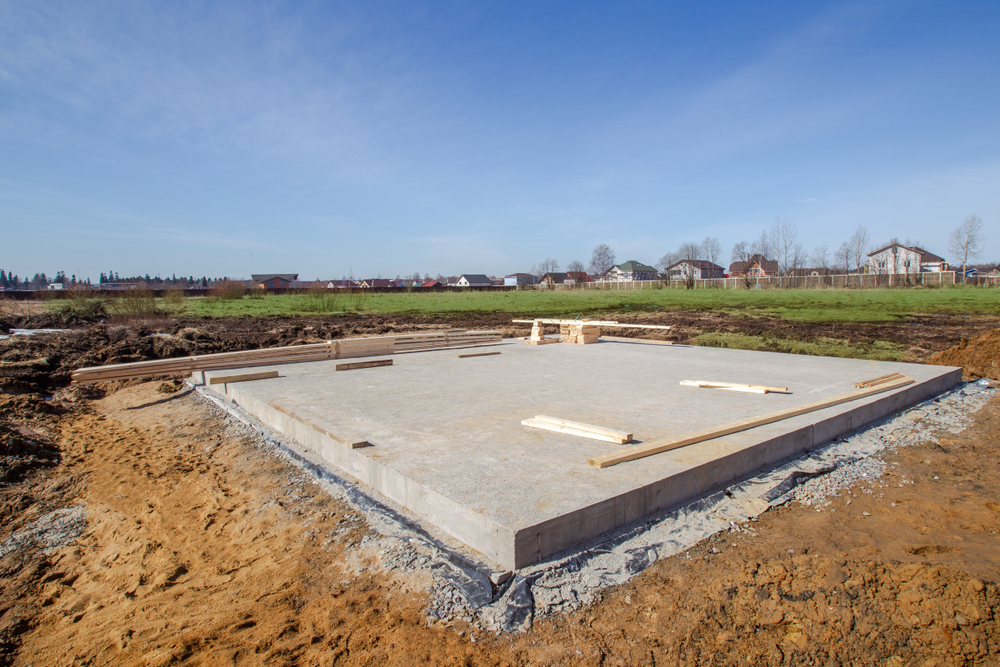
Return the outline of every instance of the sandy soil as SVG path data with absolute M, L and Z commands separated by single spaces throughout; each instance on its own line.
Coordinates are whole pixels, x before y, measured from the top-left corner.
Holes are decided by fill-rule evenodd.
M 15 550 L 0 560 L 0 662 L 20 665 L 119 664 L 126 665 L 207 664 L 479 665 L 830 664 L 929 665 L 1000 664 L 1000 398 L 976 414 L 974 426 L 960 434 L 940 434 L 937 444 L 896 449 L 884 457 L 893 464 L 884 478 L 847 490 L 823 509 L 793 504 L 764 514 L 748 529 L 719 534 L 682 554 L 660 560 L 628 584 L 607 591 L 600 601 L 575 613 L 546 619 L 523 635 L 499 637 L 455 624 L 427 624 L 423 612 L 428 580 L 407 572 L 384 573 L 357 544 L 368 530 L 361 515 L 317 489 L 306 475 L 231 425 L 201 399 L 174 385 L 147 381 L 105 395 L 78 389 L 59 392 L 53 401 L 0 396 L 0 417 L 22 445 L 61 456 L 20 472 L 0 488 L 0 541 L 60 507 L 86 506 L 86 528 L 72 544 L 46 554 L 36 549 Z

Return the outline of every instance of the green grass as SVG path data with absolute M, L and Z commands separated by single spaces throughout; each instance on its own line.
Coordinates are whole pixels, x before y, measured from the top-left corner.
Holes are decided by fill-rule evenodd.
M 884 341 L 874 341 L 869 345 L 859 345 L 840 340 L 822 338 L 812 341 L 797 341 L 778 337 L 724 333 L 704 333 L 695 338 L 700 346 L 717 347 L 746 350 L 757 350 L 809 355 L 851 358 L 884 361 L 903 361 L 906 357 L 907 349 L 905 345 Z
M 177 314 L 197 317 L 284 316 L 362 312 L 374 314 L 441 316 L 487 313 L 502 313 L 517 316 L 570 317 L 611 313 L 679 311 L 724 312 L 748 317 L 773 316 L 792 322 L 898 322 L 917 314 L 1000 315 L 1000 290 L 959 286 L 942 288 L 846 290 L 830 289 L 777 289 L 765 290 L 681 289 L 601 291 L 596 290 L 550 291 L 413 293 L 315 296 L 310 294 L 266 295 L 261 297 L 224 300 L 209 297 L 185 299 L 182 305 L 171 309 Z

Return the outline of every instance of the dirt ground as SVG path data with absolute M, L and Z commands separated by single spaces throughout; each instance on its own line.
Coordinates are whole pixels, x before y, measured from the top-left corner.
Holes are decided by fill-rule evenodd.
M 404 571 L 384 572 L 356 546 L 368 531 L 362 516 L 312 485 L 309 477 L 250 437 L 177 383 L 148 382 L 93 388 L 60 388 L 71 360 L 155 355 L 155 343 L 134 332 L 96 332 L 92 327 L 78 334 L 90 340 L 66 351 L 67 334 L 0 345 L 1 374 L 20 395 L 0 394 L 0 423 L 6 431 L 4 459 L 31 460 L 19 469 L 11 465 L 0 491 L 0 542 L 54 510 L 83 506 L 87 524 L 71 544 L 52 551 L 16 549 L 0 559 L 0 664 L 30 665 L 305 664 L 372 665 L 671 665 L 842 664 L 915 665 L 1000 664 L 1000 398 L 977 413 L 973 427 L 960 434 L 940 433 L 937 444 L 897 449 L 886 454 L 887 475 L 845 491 L 824 509 L 790 504 L 655 564 L 625 585 L 607 590 L 598 602 L 576 612 L 543 620 L 522 635 L 496 636 L 458 624 L 425 622 L 426 579 Z M 940 321 L 911 341 L 919 348 L 937 352 L 977 332 Z M 293 332 L 278 323 L 255 339 L 306 340 L 335 333 L 296 319 Z M 189 341 L 198 350 L 233 348 L 202 325 Z M 378 327 L 435 326 L 438 322 L 366 322 L 349 325 L 373 334 Z M 50 358 L 45 374 L 10 357 L 37 358 Z

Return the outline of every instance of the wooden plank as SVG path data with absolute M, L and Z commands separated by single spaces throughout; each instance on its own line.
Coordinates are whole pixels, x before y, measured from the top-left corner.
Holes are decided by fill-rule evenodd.
M 698 381 L 682 380 L 679 385 L 686 386 L 692 386 L 704 388 L 714 388 L 725 389 L 755 393 L 784 392 L 788 391 L 788 387 L 783 387 L 756 385 L 723 382 L 707 381 Z
M 863 381 L 853 384 L 857 388 L 865 388 L 879 384 L 897 379 L 904 376 L 902 374 L 897 372 Z
M 608 441 L 624 444 L 632 439 L 633 434 L 615 429 L 608 428 L 590 424 L 544 415 L 536 415 L 529 421 L 538 422 L 542 422 L 581 431 L 599 434 L 612 439 Z
M 393 365 L 393 360 L 389 359 L 390 360 L 381 360 L 362 362 L 357 362 L 341 364 L 336 365 L 335 370 L 338 371 L 358 369 L 374 367 L 390 366 Z
M 565 425 L 551 421 L 547 421 L 534 418 L 522 420 L 521 425 L 582 437 L 620 444 L 627 442 L 631 439 L 631 434 L 617 432 L 613 435 L 609 435 L 599 430 L 592 430 L 600 428 L 591 425 L 574 422 L 569 422 Z M 583 429 L 569 424 L 579 424 Z
M 279 371 L 266 371 L 262 372 L 211 377 L 208 382 L 209 385 L 224 384 L 273 378 L 279 377 Z
M 553 339 L 527 340 L 526 342 L 531 345 L 541 345 L 555 343 L 561 343 L 561 339 L 555 338 Z
M 354 449 L 365 447 L 371 444 L 367 440 L 363 440 L 347 436 L 340 436 L 318 426 L 302 418 L 288 410 L 273 402 L 267 404 L 276 410 L 300 422 L 340 443 L 348 446 Z
M 616 342 L 641 343 L 663 345 L 675 345 L 674 341 L 664 341 L 649 339 L 644 339 L 610 336 L 606 336 L 602 334 L 600 337 L 601 340 Z
M 499 355 L 502 353 L 498 351 L 496 352 L 491 352 L 468 354 L 460 354 L 456 356 L 459 358 L 466 358 L 479 357 Z
M 905 378 L 871 388 L 858 390 L 772 413 L 763 416 L 746 419 L 717 427 L 712 427 L 670 439 L 657 440 L 589 459 L 588 463 L 594 467 L 603 468 L 664 452 L 783 420 L 903 387 L 914 383 L 913 378 Z

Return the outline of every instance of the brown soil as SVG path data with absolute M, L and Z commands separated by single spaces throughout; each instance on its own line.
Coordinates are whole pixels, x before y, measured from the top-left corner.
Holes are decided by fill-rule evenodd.
M 69 383 L 70 375 L 75 368 L 153 359 L 310 343 L 337 338 L 410 332 L 454 327 L 475 330 L 501 330 L 505 336 L 526 336 L 531 331 L 529 325 L 515 325 L 508 314 L 443 318 L 354 315 L 308 318 L 236 318 L 212 320 L 166 320 L 146 326 L 91 325 L 66 332 L 14 337 L 0 342 L 0 392 L 50 392 Z M 924 361 L 933 353 L 943 351 L 976 334 L 998 326 L 998 318 L 984 317 L 932 316 L 916 317 L 904 324 L 813 324 L 791 323 L 775 318 L 751 318 L 710 313 L 667 313 L 615 316 L 620 322 L 662 324 L 674 327 L 667 333 L 623 329 L 614 333 L 619 336 L 650 337 L 689 343 L 704 332 L 738 333 L 796 340 L 836 339 L 864 347 L 880 340 L 906 345 L 911 361 Z M 57 328 L 66 324 L 55 315 L 47 314 L 12 322 L 23 328 Z
M 47 555 L 35 550 L 16 550 L 0 561 L 0 664 L 227 664 L 462 665 L 845 664 L 918 665 L 1000 664 L 1000 634 L 1000 399 L 993 399 L 963 434 L 942 434 L 937 444 L 899 449 L 889 454 L 891 474 L 843 493 L 822 511 L 796 504 L 767 512 L 744 529 L 716 535 L 683 554 L 660 560 L 626 585 L 610 590 L 595 605 L 545 620 L 523 635 L 497 637 L 451 623 L 427 626 L 423 612 L 428 581 L 410 572 L 380 570 L 376 555 L 356 547 L 367 529 L 356 511 L 321 492 L 297 469 L 258 445 L 178 384 L 155 381 L 124 387 L 60 389 L 50 401 L 31 394 L 0 398 L 0 421 L 8 431 L 27 432 L 55 456 L 0 488 L 0 541 L 51 510 L 85 503 L 88 529 L 75 543 Z M 380 327 L 435 326 L 441 322 L 378 322 L 362 318 L 351 324 L 277 320 L 231 329 L 174 335 L 200 350 L 237 349 L 262 341 L 286 342 L 371 332 Z M 73 334 L 95 343 L 91 349 L 61 333 L 48 343 L 34 337 L 0 348 L 0 355 L 22 350 L 62 356 L 50 369 L 71 369 L 71 359 L 157 354 L 153 338 L 91 329 Z M 953 321 L 916 329 L 920 348 L 944 350 L 984 323 L 965 320 L 966 328 Z M 671 333 L 682 337 L 700 325 L 731 326 L 724 316 L 699 315 L 679 324 Z M 58 386 L 61 381 L 22 376 L 25 389 Z M 491 328 L 481 320 L 467 328 Z
M 939 365 L 963 367 L 965 376 L 970 379 L 989 378 L 993 380 L 1000 380 L 1000 329 L 995 329 L 983 333 L 970 339 L 963 338 L 959 345 L 944 351 L 935 354 L 928 359 L 928 363 Z

